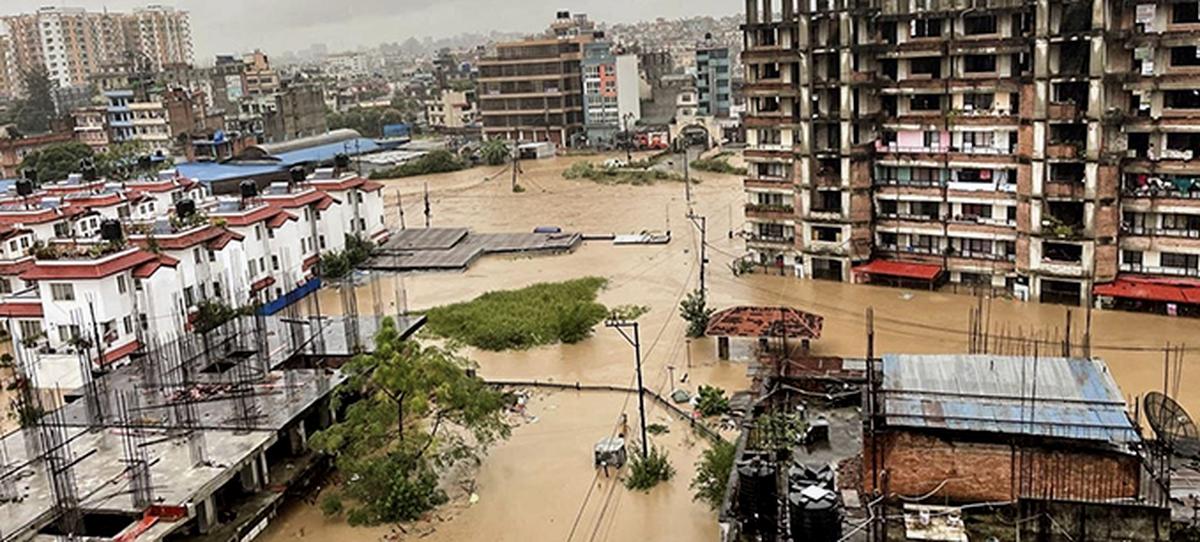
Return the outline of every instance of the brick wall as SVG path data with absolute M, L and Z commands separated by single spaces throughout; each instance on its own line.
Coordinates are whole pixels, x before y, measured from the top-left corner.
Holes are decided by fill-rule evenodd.
M 1020 496 L 1034 495 L 1055 499 L 1125 497 L 1137 495 L 1138 463 L 1135 457 L 1068 451 L 1024 450 L 1024 460 L 1007 445 L 953 441 L 914 432 L 896 431 L 879 435 L 878 451 L 887 477 L 887 492 L 894 494 L 918 497 L 932 492 L 952 502 L 1008 501 Z M 864 492 L 874 492 L 871 468 L 872 461 L 869 436 L 864 445 Z M 1014 464 L 1033 474 L 1024 490 L 1014 483 L 1014 474 L 1021 472 Z

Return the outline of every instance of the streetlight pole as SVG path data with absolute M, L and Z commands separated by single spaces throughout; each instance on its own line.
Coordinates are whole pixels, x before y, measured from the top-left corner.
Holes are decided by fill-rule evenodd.
M 626 162 L 628 163 L 632 162 L 632 157 L 631 153 L 632 147 L 632 136 L 629 130 L 629 121 L 632 117 L 632 113 L 627 113 L 623 116 L 625 137 L 625 146 L 627 158 Z
M 644 460 L 648 454 L 648 444 L 644 403 L 644 390 L 642 370 L 642 363 L 640 345 L 639 326 L 636 321 L 610 319 L 606 321 L 606 327 L 613 328 L 617 330 L 628 343 L 634 347 L 635 351 L 636 370 L 637 376 L 641 437 L 642 444 L 641 449 Z M 632 328 L 632 337 L 626 332 L 625 328 Z

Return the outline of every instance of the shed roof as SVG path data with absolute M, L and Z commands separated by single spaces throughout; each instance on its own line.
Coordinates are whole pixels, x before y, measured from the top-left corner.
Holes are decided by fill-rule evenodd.
M 717 312 L 710 319 L 705 335 L 759 338 L 764 337 L 781 337 L 805 339 L 819 339 L 823 328 L 823 317 L 790 307 L 748 306 L 737 306 Z
M 884 415 L 889 426 L 1010 434 L 1125 444 L 1139 441 L 1140 437 L 1130 421 L 1123 398 L 1106 365 L 1101 360 L 1074 358 L 1040 358 L 981 355 L 889 355 L 883 357 L 883 377 L 881 388 Z

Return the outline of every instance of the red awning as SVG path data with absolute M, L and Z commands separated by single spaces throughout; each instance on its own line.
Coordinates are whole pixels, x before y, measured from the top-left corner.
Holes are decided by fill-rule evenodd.
M 929 281 L 937 279 L 942 272 L 942 267 L 937 265 L 897 262 L 885 260 L 876 260 L 855 268 L 853 272 L 871 275 L 877 275 Z
M 1171 303 L 1192 304 L 1200 304 L 1200 280 L 1172 279 L 1138 276 L 1122 276 L 1112 283 L 1099 285 L 1094 288 L 1094 294 L 1099 296 Z

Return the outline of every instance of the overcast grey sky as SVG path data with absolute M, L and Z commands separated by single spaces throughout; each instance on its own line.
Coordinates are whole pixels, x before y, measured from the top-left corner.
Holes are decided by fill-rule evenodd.
M 46 5 L 83 7 L 92 10 L 126 10 L 151 3 L 168 5 L 190 11 L 197 61 L 206 62 L 214 53 L 241 52 L 258 47 L 271 52 L 303 49 L 314 43 L 326 43 L 332 51 L 385 42 L 402 42 L 410 37 L 442 37 L 467 32 L 485 33 L 492 30 L 511 32 L 531 32 L 544 28 L 558 9 L 588 13 L 593 19 L 613 23 L 651 19 L 658 17 L 675 18 L 698 15 L 727 15 L 741 11 L 744 2 L 740 0 L 140 0 L 0 0 L 0 14 L 25 13 Z

